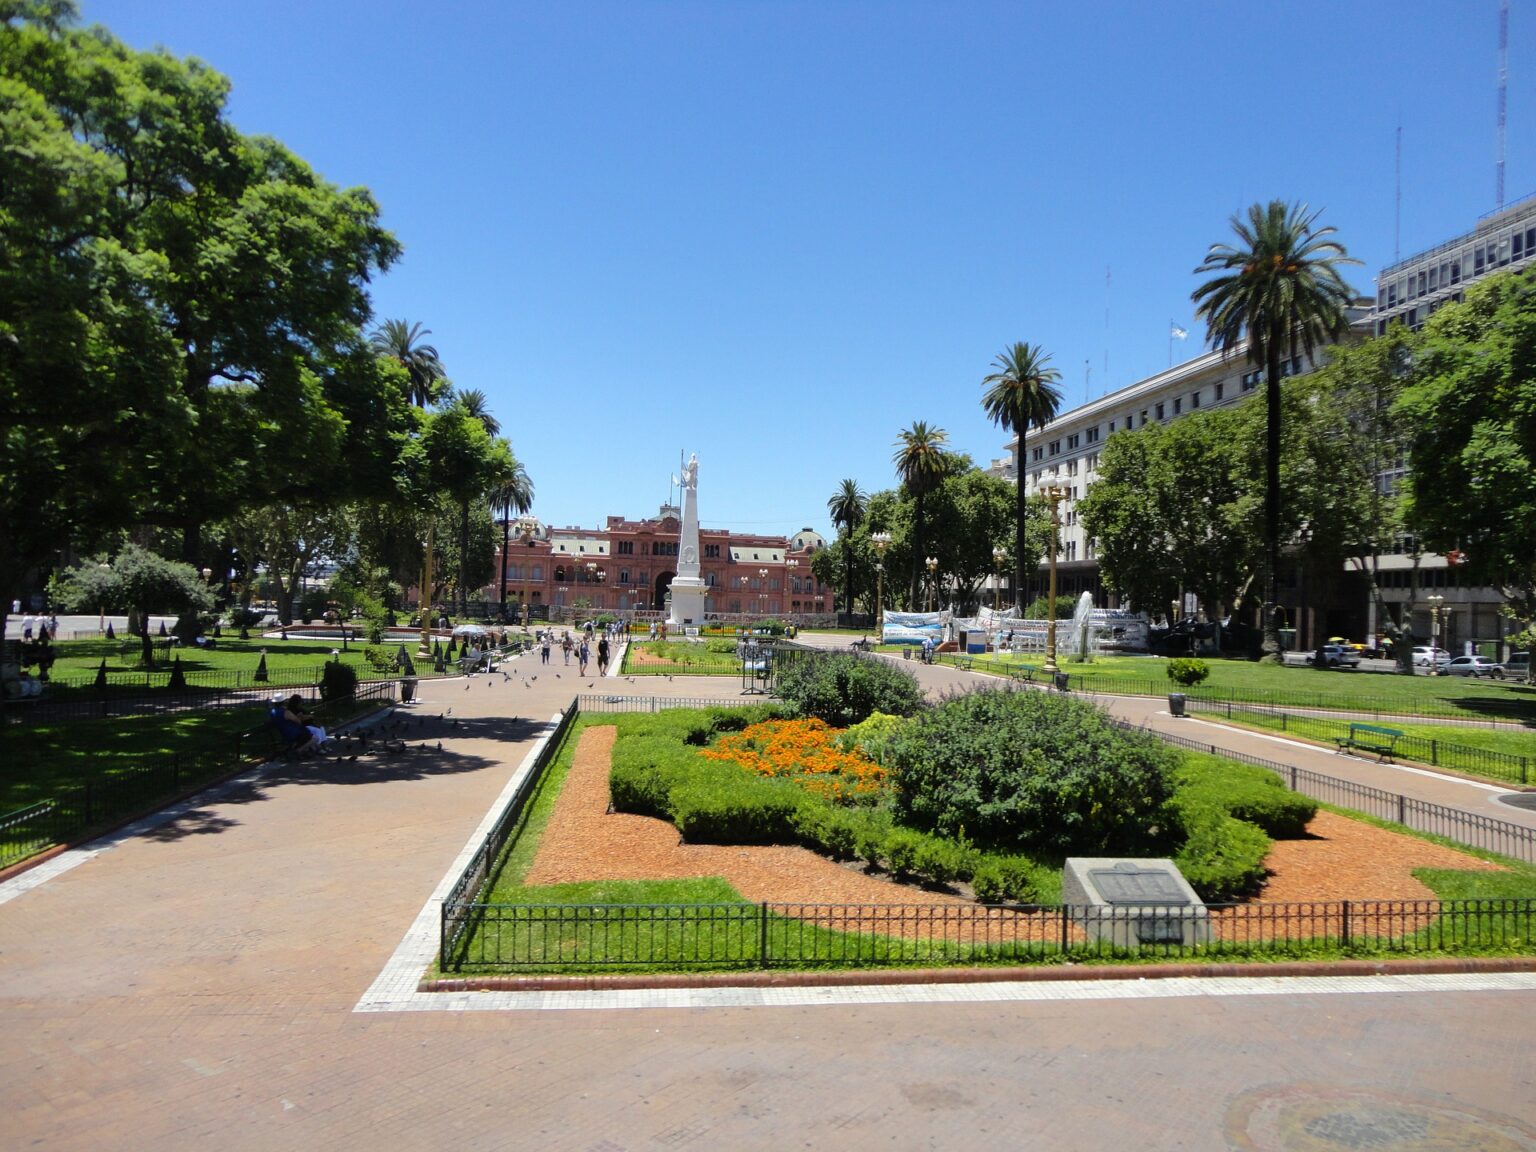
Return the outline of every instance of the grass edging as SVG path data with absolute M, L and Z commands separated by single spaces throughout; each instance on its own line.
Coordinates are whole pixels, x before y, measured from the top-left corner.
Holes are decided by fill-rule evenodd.
M 1471 974 L 1536 972 L 1536 956 L 1373 960 L 1232 962 L 1090 965 L 1064 964 L 1031 966 L 838 970 L 795 970 L 677 973 L 543 974 L 423 979 L 416 990 L 423 992 L 508 991 L 587 991 L 736 987 L 838 987 L 1019 982 L 1140 980 L 1201 977 L 1206 978 Z

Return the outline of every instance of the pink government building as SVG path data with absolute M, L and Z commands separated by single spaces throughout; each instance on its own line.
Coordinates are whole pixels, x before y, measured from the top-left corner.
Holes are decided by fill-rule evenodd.
M 529 517 L 511 521 L 505 571 L 507 607 L 546 609 L 555 615 L 572 608 L 642 614 L 661 612 L 676 568 L 681 520 L 679 508 L 663 504 L 656 517 L 636 521 L 611 515 L 602 529 L 554 528 Z M 836 610 L 834 589 L 819 583 L 811 570 L 810 559 L 827 541 L 808 527 L 791 537 L 735 533 L 701 526 L 699 530 L 701 576 L 707 587 L 705 613 L 722 616 L 809 616 L 834 614 Z M 503 570 L 498 539 L 493 580 L 485 594 L 494 603 L 501 599 L 495 580 Z

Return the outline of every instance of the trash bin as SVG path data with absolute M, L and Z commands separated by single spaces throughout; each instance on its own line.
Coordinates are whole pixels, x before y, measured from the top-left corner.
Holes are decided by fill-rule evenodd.
M 903 660 L 911 660 L 911 650 L 910 646 L 905 646 L 903 649 Z
M 1172 716 L 1177 718 L 1185 716 L 1186 695 L 1182 693 L 1169 693 L 1168 698 L 1170 712 Z
M 415 679 L 410 677 L 401 679 L 400 686 L 400 698 L 402 703 L 411 703 L 414 699 L 417 683 Z
M 1054 677 L 1056 689 L 1064 692 L 1068 690 L 1068 674 L 1064 672 L 1057 672 Z

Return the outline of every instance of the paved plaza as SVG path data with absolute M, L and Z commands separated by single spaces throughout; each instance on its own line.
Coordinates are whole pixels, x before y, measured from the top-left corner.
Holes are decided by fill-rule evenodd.
M 1463 976 L 1083 982 L 913 987 L 414 994 L 424 923 L 435 933 L 434 895 L 555 716 L 588 686 L 655 695 L 736 697 L 736 680 L 580 680 L 558 659 L 546 667 L 524 657 L 515 676 L 424 683 L 417 740 L 432 749 L 405 757 L 270 765 L 49 868 L 0 887 L 0 1147 L 50 1149 L 563 1149 L 616 1152 L 662 1149 L 1291 1149 L 1536 1149 L 1536 976 L 1516 973 Z M 1305 765 L 1520 822 L 1517 809 L 1490 809 L 1492 790 L 1173 718 L 1147 700 L 1113 702 L 1123 715 Z M 932 688 L 969 675 L 942 668 L 913 668 Z

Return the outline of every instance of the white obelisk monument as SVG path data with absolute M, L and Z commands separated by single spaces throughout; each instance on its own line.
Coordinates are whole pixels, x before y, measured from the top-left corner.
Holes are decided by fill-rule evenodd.
M 671 605 L 668 623 L 669 627 L 685 629 L 701 627 L 704 621 L 706 586 L 700 574 L 697 497 L 698 461 L 694 453 L 684 469 L 682 479 L 682 512 L 677 571 L 670 587 Z

